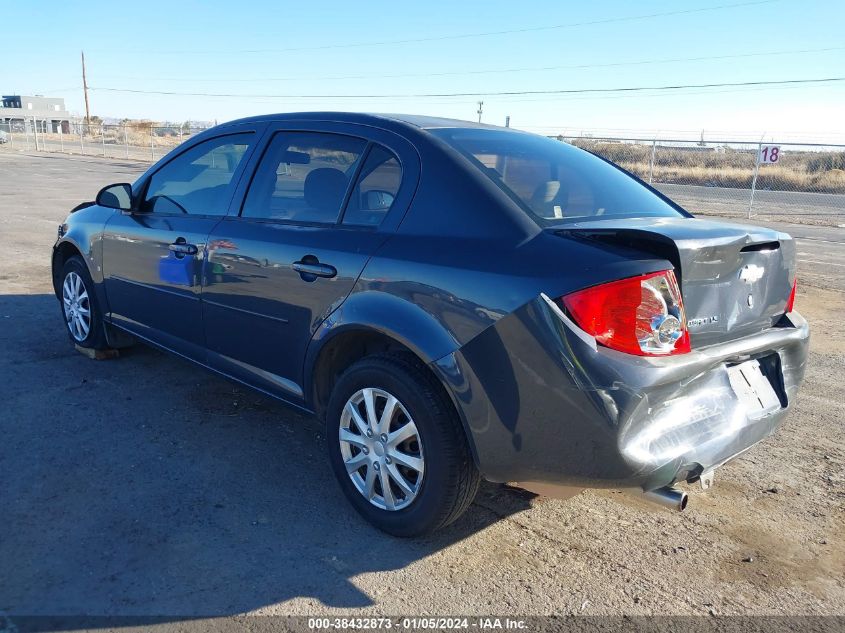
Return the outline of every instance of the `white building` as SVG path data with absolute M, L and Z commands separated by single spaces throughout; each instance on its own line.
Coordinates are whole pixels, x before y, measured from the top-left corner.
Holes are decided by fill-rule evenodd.
M 37 95 L 33 96 L 17 95 L 3 95 L 0 102 L 0 121 L 4 129 L 29 130 L 35 129 L 40 132 L 58 132 L 60 127 L 63 133 L 69 132 L 69 126 L 70 118 L 65 106 L 64 98 L 54 98 Z

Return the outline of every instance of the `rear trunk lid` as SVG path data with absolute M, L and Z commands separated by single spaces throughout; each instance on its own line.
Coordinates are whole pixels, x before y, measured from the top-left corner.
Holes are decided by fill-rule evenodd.
M 772 327 L 783 315 L 795 275 L 795 251 L 793 239 L 787 234 L 765 228 L 691 218 L 660 218 L 620 219 L 583 222 L 550 228 L 555 233 L 578 239 L 586 239 L 623 247 L 667 259 L 674 265 L 681 289 L 692 346 L 698 348 L 742 337 Z

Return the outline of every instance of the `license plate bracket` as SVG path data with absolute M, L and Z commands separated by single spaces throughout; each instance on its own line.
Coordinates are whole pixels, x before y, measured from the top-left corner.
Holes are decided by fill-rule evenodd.
M 749 417 L 756 418 L 765 416 L 781 408 L 780 400 L 768 377 L 764 374 L 758 360 L 755 359 L 728 367 L 728 376 L 733 390 L 740 402 L 745 408 Z

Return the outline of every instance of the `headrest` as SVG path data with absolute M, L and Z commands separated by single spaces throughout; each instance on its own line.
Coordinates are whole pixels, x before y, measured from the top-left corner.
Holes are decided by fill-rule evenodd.
M 546 204 L 554 201 L 559 195 L 561 187 L 560 181 L 555 180 L 553 181 L 546 181 L 539 184 L 534 191 L 531 200 L 533 204 Z
M 567 187 L 558 180 L 542 182 L 536 187 L 530 200 L 529 205 L 539 216 L 546 218 L 563 218 L 565 210 L 568 205 L 569 192 Z
M 304 196 L 307 204 L 314 209 L 331 213 L 338 213 L 347 187 L 347 179 L 343 172 L 334 168 L 317 168 L 308 173 L 304 183 Z

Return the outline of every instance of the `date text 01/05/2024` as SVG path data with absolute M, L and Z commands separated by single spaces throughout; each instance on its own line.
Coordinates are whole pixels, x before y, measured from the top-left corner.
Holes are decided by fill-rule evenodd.
M 333 629 L 345 630 L 350 629 L 377 630 L 387 630 L 395 628 L 403 630 L 440 630 L 444 629 L 457 630 L 475 629 L 486 630 L 525 630 L 527 626 L 525 620 L 506 617 L 481 617 L 477 618 L 455 617 L 405 617 L 396 619 L 385 617 L 366 617 L 356 618 L 308 618 L 308 628 L 312 630 Z

